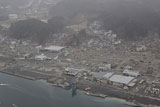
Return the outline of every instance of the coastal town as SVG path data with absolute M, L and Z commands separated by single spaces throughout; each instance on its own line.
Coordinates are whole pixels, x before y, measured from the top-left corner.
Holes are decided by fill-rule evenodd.
M 45 45 L 40 44 L 27 39 L 20 40 L 8 37 L 3 35 L 9 28 L 10 22 L 14 22 L 18 20 L 23 20 L 21 15 L 15 14 L 9 14 L 9 21 L 2 21 L 0 22 L 3 27 L 1 31 L 0 38 L 0 72 L 3 73 L 33 80 L 45 80 L 55 86 L 61 87 L 65 89 L 71 89 L 72 84 L 76 84 L 78 89 L 83 90 L 87 95 L 91 95 L 100 97 L 104 98 L 109 96 L 114 97 L 121 98 L 134 103 L 140 106 L 148 105 L 146 107 L 160 106 L 160 42 L 160 38 L 155 34 L 151 37 L 147 37 L 142 40 L 144 41 L 126 41 L 122 39 L 116 34 L 112 30 L 106 31 L 101 27 L 102 23 L 96 20 L 92 22 L 92 23 L 82 17 L 81 23 L 76 24 L 65 27 L 64 33 L 57 33 L 52 35 Z M 47 10 L 42 9 L 40 13 L 30 9 L 27 15 L 22 16 L 26 19 L 31 17 L 26 16 L 28 15 L 33 16 L 38 19 L 45 20 L 41 16 L 47 17 Z M 80 33 L 81 37 L 73 36 L 69 35 L 75 35 Z M 31 5 L 31 3 L 25 6 L 27 7 Z M 33 12 L 33 15 L 30 13 Z
M 134 96 L 140 96 L 146 98 L 151 102 L 141 102 L 146 104 L 150 103 L 159 105 L 160 91 L 160 80 L 159 82 L 160 75 L 159 68 L 160 70 L 159 54 L 155 54 L 147 47 L 143 45 L 139 47 L 139 45 L 134 47 L 132 46 L 126 45 L 123 47 L 129 50 L 121 50 L 124 44 L 120 42 L 116 45 L 112 44 L 110 47 L 110 39 L 108 41 L 108 45 L 104 46 L 101 43 L 101 46 L 93 40 L 89 40 L 87 45 L 75 47 L 73 46 L 67 46 L 63 45 L 57 41 L 49 43 L 45 46 L 42 46 L 37 43 L 32 42 L 28 40 L 19 40 L 8 38 L 2 36 L 1 41 L 0 64 L 1 72 L 34 80 L 43 79 L 47 81 L 63 88 L 70 87 L 72 79 L 77 80 L 78 88 L 83 90 L 87 92 L 93 92 L 105 94 L 110 94 L 114 92 L 115 89 L 116 93 L 112 96 L 118 96 L 126 99 L 125 95 L 129 101 L 135 101 Z M 105 32 L 109 38 L 114 35 L 110 30 L 109 32 Z M 65 38 L 63 33 L 61 39 Z M 53 37 L 57 37 L 54 34 Z M 124 96 L 120 95 L 123 93 Z M 59 37 L 56 39 L 60 39 Z

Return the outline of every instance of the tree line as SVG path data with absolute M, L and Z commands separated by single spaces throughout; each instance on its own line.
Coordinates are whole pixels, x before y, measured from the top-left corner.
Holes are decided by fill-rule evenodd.
M 43 22 L 37 19 L 33 19 L 33 18 L 25 20 L 21 20 L 11 24 L 11 26 L 9 30 L 10 32 L 10 37 L 16 38 L 19 39 L 30 39 L 41 44 L 45 43 L 48 38 L 49 38 L 51 34 L 61 32 L 63 29 L 65 25 L 65 19 L 62 17 L 54 17 L 50 19 L 49 18 L 48 23 Z

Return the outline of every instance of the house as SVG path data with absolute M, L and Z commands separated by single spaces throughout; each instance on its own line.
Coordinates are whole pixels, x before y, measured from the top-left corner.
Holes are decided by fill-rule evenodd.
M 111 64 L 104 64 L 104 65 L 99 67 L 99 71 L 102 71 L 111 70 Z
M 132 82 L 135 78 L 135 77 L 124 76 L 120 75 L 114 75 L 109 78 L 109 83 L 115 86 L 128 86 L 128 84 Z
M 128 70 L 132 70 L 133 69 L 132 66 L 124 66 L 124 69 Z
M 23 55 L 24 58 L 27 59 L 25 58 L 30 58 L 32 55 L 29 53 L 27 53 Z
M 18 15 L 16 14 L 9 14 L 8 16 L 10 20 L 14 20 L 18 19 Z
M 147 49 L 148 48 L 144 45 L 139 45 L 138 47 L 137 45 L 136 51 L 140 52 L 141 51 L 146 51 Z
M 136 77 L 140 76 L 140 73 L 135 71 L 129 70 L 128 71 L 127 69 L 123 71 L 123 75 L 128 76 Z
M 57 46 L 48 46 L 50 47 L 46 47 L 43 49 L 41 50 L 45 51 L 58 52 L 63 50 L 64 48 L 65 47 Z

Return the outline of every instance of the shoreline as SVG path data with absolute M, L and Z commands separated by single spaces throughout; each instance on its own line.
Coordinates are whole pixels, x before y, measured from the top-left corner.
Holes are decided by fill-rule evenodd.
M 126 92 L 123 91 L 123 92 L 117 89 L 112 89 L 108 87 L 104 87 L 99 84 L 85 84 L 84 82 L 80 81 L 79 83 L 78 81 L 77 89 L 82 90 L 80 91 L 84 91 L 84 93 L 88 93 L 87 92 L 92 94 L 93 96 L 98 97 L 104 98 L 111 97 L 125 100 L 125 101 L 136 104 L 136 106 L 134 107 L 144 107 L 150 105 L 154 105 L 151 107 L 156 106 L 160 106 L 160 99 L 158 99 L 150 97 L 138 95 L 134 95 L 130 93 Z M 33 81 L 38 80 L 41 78 L 32 77 L 26 75 L 16 74 L 15 74 L 11 72 L 0 71 L 0 73 L 3 73 L 9 75 L 15 76 L 26 79 L 32 80 Z M 66 86 L 62 84 L 58 84 L 51 82 L 50 82 L 46 79 L 42 78 L 42 79 L 46 80 L 46 81 L 54 86 L 59 87 L 65 89 L 71 89 L 71 87 L 70 86 Z M 87 87 L 89 86 L 92 88 L 88 91 L 85 91 L 86 86 Z
M 31 77 L 22 75 L 16 74 L 14 74 L 7 72 L 0 71 L 0 73 L 3 73 L 9 75 L 16 76 L 17 77 L 26 79 L 34 81 L 35 80 L 37 79 Z

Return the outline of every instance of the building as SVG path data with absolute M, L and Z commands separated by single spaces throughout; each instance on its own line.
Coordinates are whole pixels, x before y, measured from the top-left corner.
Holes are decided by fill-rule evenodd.
M 153 83 L 152 84 L 156 86 L 159 86 L 160 88 L 160 80 L 155 80 L 151 82 Z
M 100 80 L 106 80 L 104 81 L 110 80 L 108 79 L 114 75 L 114 73 L 112 72 L 91 72 L 90 75 L 92 75 L 93 79 Z
M 119 75 L 114 75 L 109 78 L 109 83 L 115 86 L 128 86 L 129 84 L 130 83 L 136 78 L 134 77 L 125 76 Z M 132 85 L 133 84 L 131 84 L 131 85 Z
M 140 73 L 135 71 L 129 70 L 127 70 L 127 69 L 123 71 L 123 75 L 127 76 L 131 76 L 136 77 L 140 76 Z
M 103 79 L 103 76 L 107 73 L 105 72 L 92 72 L 90 73 L 94 79 Z
M 87 70 L 83 69 L 79 69 L 71 68 L 66 68 L 65 70 L 66 74 L 71 76 L 75 76 L 79 73 L 83 73 L 82 72 Z
M 147 49 L 148 48 L 144 45 L 139 45 L 138 47 L 137 45 L 136 51 L 140 52 L 141 51 L 146 51 Z

